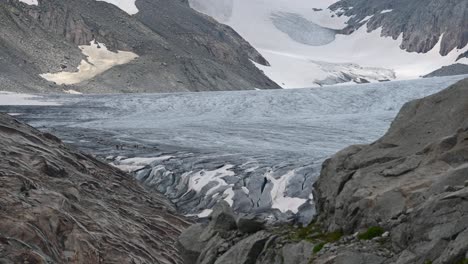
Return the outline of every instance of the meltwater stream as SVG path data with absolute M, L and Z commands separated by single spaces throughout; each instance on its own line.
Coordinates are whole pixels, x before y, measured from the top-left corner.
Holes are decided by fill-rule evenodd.
M 189 215 L 207 216 L 216 201 L 224 199 L 239 213 L 255 213 L 269 219 L 284 221 L 294 219 L 303 222 L 309 221 L 314 213 L 312 186 L 320 171 L 321 164 L 325 159 L 339 150 L 352 144 L 370 143 L 383 135 L 400 108 L 405 102 L 440 91 L 463 77 L 450 77 L 372 84 L 309 89 L 265 91 L 215 92 L 164 94 L 76 95 L 49 95 L 39 100 L 61 103 L 54 106 L 0 106 L 0 111 L 20 114 L 18 118 L 38 128 L 52 132 L 67 142 L 81 149 L 107 159 L 116 166 L 134 173 L 137 178 L 149 187 L 164 193 L 175 203 L 180 212 Z

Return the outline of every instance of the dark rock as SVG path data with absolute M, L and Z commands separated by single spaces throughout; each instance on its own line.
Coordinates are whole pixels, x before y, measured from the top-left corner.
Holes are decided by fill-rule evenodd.
M 197 259 L 207 243 L 207 241 L 202 241 L 199 239 L 205 228 L 202 224 L 196 224 L 191 226 L 187 229 L 182 232 L 178 239 L 179 244 L 181 249 L 181 254 L 186 264 L 195 263 Z
M 268 239 L 271 235 L 263 231 L 261 231 L 240 241 L 228 251 L 216 260 L 215 264 L 254 264 L 256 260 L 262 251 L 265 244 Z
M 66 177 L 69 175 L 68 174 L 64 168 L 60 168 L 60 166 L 51 161 L 48 161 L 44 159 L 42 162 L 42 171 L 47 175 L 51 177 L 56 177 L 61 178 Z
M 259 231 L 265 228 L 264 224 L 264 220 L 259 218 L 254 215 L 248 215 L 246 216 L 241 216 L 237 221 L 237 226 L 240 232 L 248 234 L 254 233 Z
M 458 63 L 447 66 L 444 66 L 422 77 L 425 77 L 423 78 L 436 77 L 444 76 L 461 75 L 468 74 L 468 65 L 459 63 Z
M 210 216 L 210 222 L 207 229 L 217 232 L 221 232 L 233 230 L 237 228 L 235 217 L 231 207 L 226 201 L 220 200 L 215 206 L 211 215 Z

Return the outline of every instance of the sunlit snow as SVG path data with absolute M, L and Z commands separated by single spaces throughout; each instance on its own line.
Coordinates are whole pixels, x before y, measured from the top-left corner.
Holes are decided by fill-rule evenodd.
M 135 1 L 137 0 L 95 0 L 98 1 L 103 1 L 114 5 L 131 15 L 133 15 L 139 12 L 138 8 L 136 6 Z
M 25 3 L 29 5 L 38 5 L 38 0 L 18 0 L 21 2 Z

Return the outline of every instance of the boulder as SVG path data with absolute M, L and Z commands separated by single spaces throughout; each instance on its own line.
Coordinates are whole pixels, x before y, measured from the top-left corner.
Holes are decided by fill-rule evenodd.
M 465 237 L 468 227 L 468 189 L 465 184 L 468 173 L 468 96 L 468 78 L 437 94 L 407 103 L 403 107 L 387 133 L 380 139 L 369 145 L 350 147 L 338 153 L 324 163 L 320 178 L 314 185 L 319 220 L 328 231 L 343 230 L 347 235 L 376 225 L 390 231 L 389 235 L 396 255 L 393 263 L 405 264 L 430 262 L 435 263 L 455 263 L 462 260 L 468 250 L 468 241 Z
M 221 232 L 233 230 L 237 228 L 236 220 L 232 209 L 228 203 L 224 200 L 220 200 L 215 206 L 210 216 L 210 222 L 207 229 L 216 232 Z
M 243 233 L 249 234 L 254 233 L 261 230 L 265 228 L 264 221 L 264 220 L 259 218 L 254 215 L 245 215 L 247 216 L 242 216 L 238 218 L 237 222 L 238 230 Z
M 268 232 L 260 231 L 242 240 L 234 246 L 228 251 L 216 260 L 215 264 L 254 264 L 262 251 L 266 242 L 271 235 Z

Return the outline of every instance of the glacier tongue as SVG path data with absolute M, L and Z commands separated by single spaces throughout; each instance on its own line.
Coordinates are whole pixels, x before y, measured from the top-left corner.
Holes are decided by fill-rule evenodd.
M 293 219 L 303 222 L 309 221 L 315 212 L 312 197 L 312 185 L 318 175 L 323 161 L 338 150 L 353 144 L 369 143 L 383 135 L 399 109 L 405 102 L 434 93 L 463 78 L 463 76 L 329 87 L 317 89 L 302 89 L 267 91 L 212 92 L 194 93 L 94 95 L 51 95 L 34 99 L 46 103 L 56 103 L 53 107 L 27 105 L 19 106 L 5 105 L 0 107 L 0 111 L 18 113 L 18 117 L 32 125 L 52 131 L 66 141 L 90 153 L 108 158 L 108 162 L 124 170 L 132 172 L 136 178 L 149 187 L 164 194 L 174 202 L 181 214 L 205 216 L 218 200 L 226 200 L 237 212 L 257 214 L 274 221 L 286 221 Z

